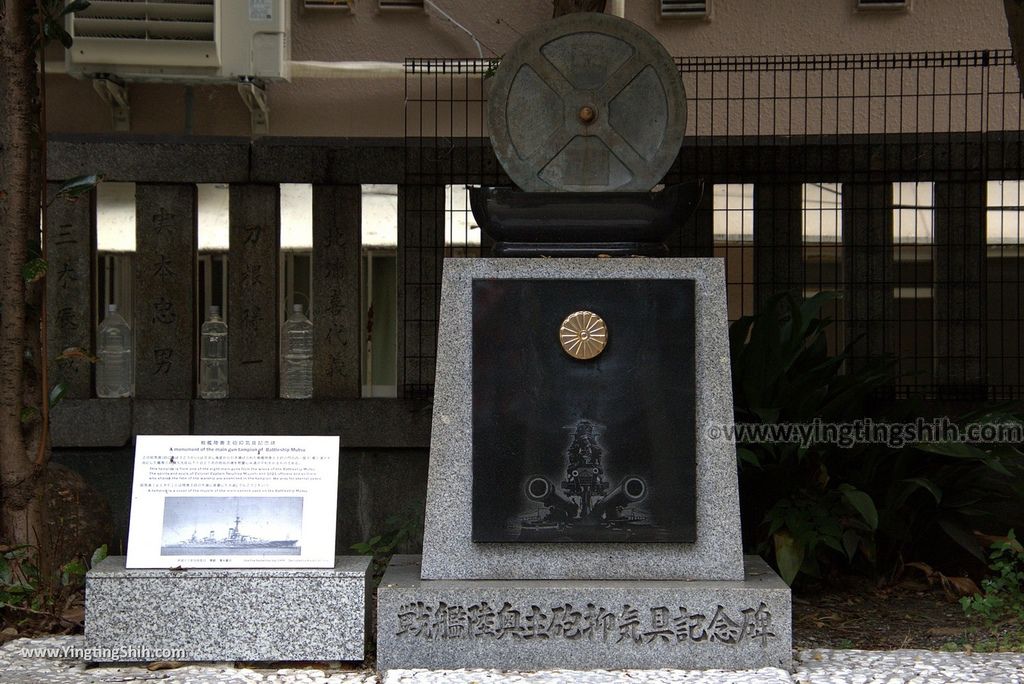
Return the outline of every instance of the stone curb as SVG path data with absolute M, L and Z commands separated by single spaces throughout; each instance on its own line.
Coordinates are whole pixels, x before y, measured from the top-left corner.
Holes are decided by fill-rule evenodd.
M 512 672 L 493 670 L 391 670 L 380 677 L 374 671 L 316 664 L 308 667 L 291 666 L 237 667 L 230 663 L 215 663 L 149 671 L 145 665 L 90 667 L 72 655 L 85 647 L 82 636 L 60 636 L 34 639 L 19 639 L 0 646 L 0 684 L 76 684 L 122 682 L 153 682 L 209 684 L 284 682 L 347 684 L 413 684 L 424 682 L 463 684 L 550 684 L 572 682 L 591 684 L 676 682 L 686 684 L 943 684 L 950 683 L 1024 684 L 1024 653 L 967 654 L 916 650 L 877 651 L 812 649 L 794 652 L 795 673 L 775 668 L 736 671 L 618 670 Z

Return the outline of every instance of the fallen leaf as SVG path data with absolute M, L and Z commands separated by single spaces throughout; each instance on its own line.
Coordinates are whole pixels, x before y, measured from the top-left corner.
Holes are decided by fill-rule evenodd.
M 979 539 L 985 547 L 990 547 L 997 543 L 1009 543 L 1011 548 L 1018 553 L 1024 552 L 1024 547 L 1019 540 L 1015 539 L 1011 541 L 1008 535 L 993 535 L 985 534 L 974 529 L 973 533 L 975 537 Z
M 967 577 L 948 577 L 942 576 L 943 587 L 951 597 L 956 598 L 963 596 L 973 596 L 977 594 L 981 594 L 981 590 L 974 581 Z
M 926 563 L 920 562 L 912 562 L 906 564 L 905 567 L 918 569 L 928 578 L 930 582 L 932 577 L 937 573 L 931 566 Z
M 65 620 L 78 624 L 84 622 L 84 614 L 85 610 L 84 605 L 75 605 L 69 607 L 62 612 L 61 617 Z
M 186 664 L 179 661 L 155 661 L 147 665 L 147 670 L 153 671 L 182 668 Z

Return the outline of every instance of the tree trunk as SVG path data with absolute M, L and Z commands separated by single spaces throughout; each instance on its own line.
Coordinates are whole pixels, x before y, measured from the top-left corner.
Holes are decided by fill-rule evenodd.
M 606 0 L 553 0 L 553 19 L 566 14 L 581 12 L 605 12 Z
M 42 280 L 27 287 L 21 271 L 28 260 L 28 242 L 39 243 L 40 182 L 37 152 L 39 108 L 32 0 L 0 0 L 0 173 L 0 540 L 10 544 L 26 544 L 45 555 L 49 551 L 43 519 L 42 479 L 47 453 L 39 448 L 42 432 L 38 414 L 40 399 L 38 365 L 45 362 L 39 346 L 39 304 L 42 298 Z M 22 421 L 25 408 L 36 411 L 34 420 Z
M 1004 0 L 1004 7 L 1008 28 L 1008 32 L 1019 79 L 1024 86 L 1024 0 Z

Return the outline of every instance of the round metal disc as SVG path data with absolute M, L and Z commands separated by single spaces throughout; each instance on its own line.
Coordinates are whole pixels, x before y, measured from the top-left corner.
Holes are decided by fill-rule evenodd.
M 526 34 L 502 60 L 488 88 L 488 122 L 493 149 L 509 177 L 524 191 L 647 191 L 660 182 L 676 157 L 685 129 L 687 99 L 674 61 L 655 38 L 631 22 L 606 14 L 578 13 L 557 18 Z
M 597 356 L 604 350 L 608 340 L 608 331 L 605 322 L 599 315 L 590 311 L 582 310 L 571 314 L 562 322 L 559 332 L 560 343 L 565 352 L 574 358 L 581 360 L 588 360 Z

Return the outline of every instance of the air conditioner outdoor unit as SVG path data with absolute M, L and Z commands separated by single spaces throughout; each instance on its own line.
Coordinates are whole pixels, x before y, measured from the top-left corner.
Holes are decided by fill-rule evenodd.
M 113 76 L 126 81 L 191 82 L 225 83 L 248 79 L 271 81 L 289 79 L 290 41 L 290 8 L 288 0 L 92 0 L 88 8 L 67 16 L 67 29 L 74 41 L 66 56 L 68 74 L 81 78 Z

